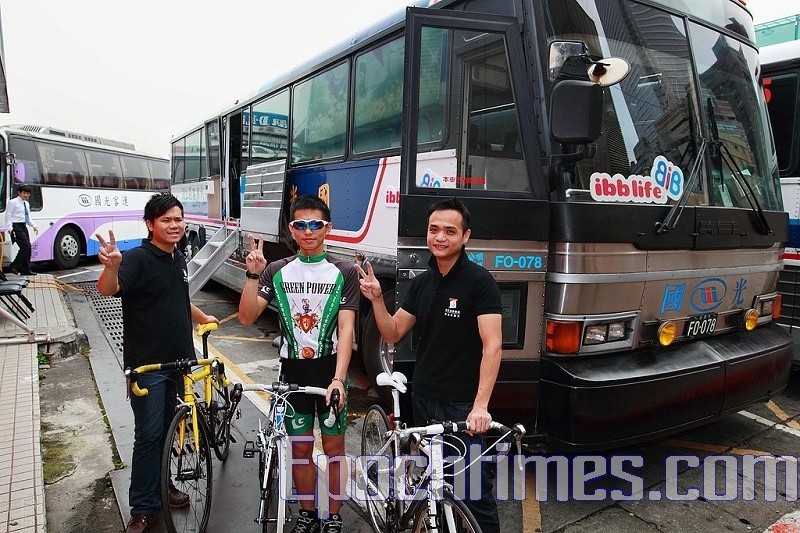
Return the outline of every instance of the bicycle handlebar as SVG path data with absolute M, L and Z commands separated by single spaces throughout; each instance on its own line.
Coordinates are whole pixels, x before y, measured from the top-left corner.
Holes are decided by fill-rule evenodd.
M 198 324 L 195 330 L 198 336 L 203 336 L 209 334 L 209 333 L 218 329 L 218 323 L 214 322 L 211 322 L 203 324 Z
M 271 384 L 242 384 L 242 390 L 247 391 L 266 392 L 279 394 L 292 393 L 297 392 L 321 396 L 325 396 L 327 394 L 327 390 L 323 388 L 310 386 L 301 386 L 297 384 L 281 382 L 274 382 Z
M 463 431 L 469 431 L 469 423 L 465 421 L 453 422 L 448 421 L 424 426 L 408 428 L 399 431 L 401 437 L 406 436 L 417 435 L 421 436 L 450 434 Z M 499 431 L 510 434 L 514 440 L 520 440 L 525 434 L 525 427 L 521 424 L 515 424 L 512 428 L 495 421 L 489 423 L 489 429 L 499 430 Z
M 222 386 L 228 386 L 231 382 L 224 374 L 224 364 L 216 358 L 203 358 L 201 359 L 187 359 L 164 363 L 149 364 L 140 366 L 133 369 L 127 368 L 124 372 L 126 379 L 130 384 L 131 390 L 138 397 L 146 396 L 149 392 L 147 388 L 140 388 L 137 383 L 137 376 L 140 374 L 151 372 L 176 370 L 185 373 L 191 372 L 192 368 L 198 366 L 209 366 L 217 363 L 220 369 L 220 374 L 223 378 Z

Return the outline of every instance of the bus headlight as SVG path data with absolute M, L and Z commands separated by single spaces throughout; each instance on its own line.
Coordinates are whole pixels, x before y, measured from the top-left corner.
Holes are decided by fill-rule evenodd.
M 620 321 L 603 324 L 595 324 L 587 325 L 584 332 L 583 344 L 587 346 L 622 340 L 626 339 L 627 329 L 627 325 L 626 321 Z
M 551 315 L 547 317 L 546 326 L 546 350 L 551 353 L 565 355 L 581 355 L 598 354 L 630 349 L 633 345 L 638 319 L 638 312 L 620 312 L 616 313 L 589 315 Z

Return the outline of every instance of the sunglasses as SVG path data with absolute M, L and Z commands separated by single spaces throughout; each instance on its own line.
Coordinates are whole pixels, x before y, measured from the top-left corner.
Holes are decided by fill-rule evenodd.
M 331 223 L 323 220 L 315 219 L 308 220 L 300 219 L 290 221 L 289 226 L 295 230 L 300 231 L 304 231 L 307 229 L 314 231 L 319 230 Z

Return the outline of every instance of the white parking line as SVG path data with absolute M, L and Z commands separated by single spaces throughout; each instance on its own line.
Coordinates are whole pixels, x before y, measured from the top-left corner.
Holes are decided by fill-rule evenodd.
M 95 272 L 98 270 L 90 269 L 87 269 L 83 270 L 58 276 L 54 276 L 58 279 L 63 279 L 71 277 L 89 273 L 91 272 Z
M 781 423 L 773 421 L 755 414 L 745 411 L 741 411 L 737 413 L 763 425 L 773 427 L 778 430 L 791 434 L 795 436 L 800 437 L 800 430 L 789 427 Z

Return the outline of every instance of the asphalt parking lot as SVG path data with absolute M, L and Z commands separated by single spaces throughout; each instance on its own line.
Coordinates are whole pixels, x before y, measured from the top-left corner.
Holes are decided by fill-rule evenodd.
M 547 454 L 528 455 L 517 466 L 525 470 L 520 476 L 510 460 L 496 466 L 501 478 L 498 484 L 502 522 L 515 531 L 734 531 L 764 531 L 790 513 L 799 511 L 797 455 L 800 441 L 800 375 L 794 373 L 787 389 L 770 403 L 752 406 L 711 426 L 628 449 L 581 455 Z M 277 353 L 271 343 L 278 331 L 274 318 L 269 311 L 252 327 L 241 326 L 235 318 L 239 295 L 219 285 L 210 284 L 194 298 L 194 303 L 221 320 L 221 328 L 211 336 L 211 351 L 229 361 L 233 372 L 255 382 L 273 381 L 277 368 Z M 375 399 L 360 363 L 356 359 L 351 366 L 351 430 L 348 434 L 347 453 L 356 454 L 360 448 L 359 419 Z M 97 265 L 88 265 L 66 274 L 63 280 L 77 285 L 97 274 Z M 114 344 L 106 331 L 101 338 L 88 338 L 93 349 L 103 343 Z M 236 422 L 239 432 L 247 432 L 252 419 Z M 252 498 L 233 492 L 223 497 L 237 500 Z M 244 483 L 240 483 L 242 494 L 249 492 Z M 235 443 L 232 456 L 242 445 Z M 249 528 L 256 529 L 248 518 Z

